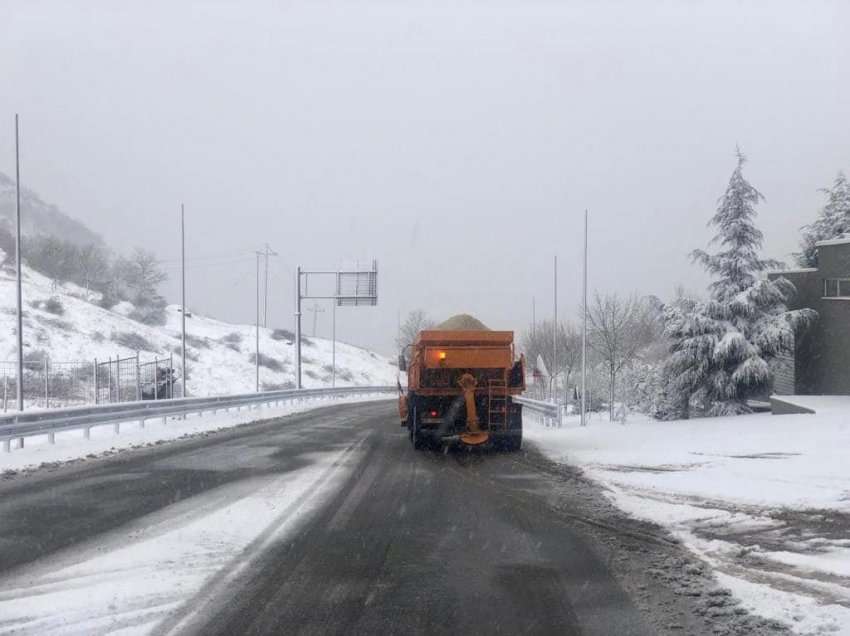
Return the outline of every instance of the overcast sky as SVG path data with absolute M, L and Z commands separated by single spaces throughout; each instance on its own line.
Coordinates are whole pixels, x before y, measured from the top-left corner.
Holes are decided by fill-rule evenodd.
M 294 265 L 323 269 L 377 257 L 380 267 L 380 307 L 338 309 L 338 334 L 347 341 L 391 352 L 398 313 L 423 306 L 436 318 L 469 311 L 494 328 L 524 329 L 535 297 L 539 319 L 552 313 L 552 257 L 559 255 L 560 315 L 575 315 L 580 288 L 582 210 L 590 209 L 590 289 L 670 296 L 677 283 L 700 292 L 706 280 L 685 255 L 711 238 L 706 224 L 735 164 L 736 143 L 750 157 L 745 174 L 767 198 L 759 210 L 767 255 L 784 259 L 796 248 L 799 226 L 811 220 L 823 199 L 819 191 L 850 165 L 850 2 L 536 2 L 532 1 L 154 2 L 0 0 L 0 73 L 4 126 L 0 126 L 0 170 L 14 174 L 13 113 L 22 114 L 22 183 L 97 231 L 118 251 L 140 245 L 155 250 L 173 276 L 166 295 L 177 300 L 178 203 L 186 204 L 189 306 L 228 320 L 254 320 L 254 251 L 267 242 L 281 255 L 271 260 L 271 324 L 292 327 Z M 319 317 L 319 335 L 330 333 L 330 309 Z M 312 332 L 312 316 L 306 313 L 305 332 Z

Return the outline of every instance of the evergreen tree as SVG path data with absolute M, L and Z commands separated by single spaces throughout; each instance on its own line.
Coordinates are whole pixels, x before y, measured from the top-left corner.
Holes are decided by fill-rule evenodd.
M 709 286 L 710 298 L 706 302 L 682 301 L 666 311 L 666 334 L 671 340 L 671 356 L 666 366 L 667 391 L 670 410 L 679 415 L 693 401 L 712 415 L 745 413 L 750 411 L 746 400 L 767 394 L 771 383 L 770 360 L 793 347 L 795 330 L 812 319 L 815 314 L 810 310 L 787 311 L 786 302 L 796 289 L 785 279 L 767 280 L 764 275 L 766 269 L 777 265 L 775 261 L 763 260 L 758 256 L 764 237 L 754 224 L 756 206 L 764 197 L 743 177 L 744 156 L 738 151 L 738 163 L 709 225 L 717 227 L 717 234 L 711 242 L 720 248 L 713 254 L 698 249 L 691 253 L 693 261 L 701 265 L 715 278 Z
M 827 195 L 827 202 L 821 210 L 816 221 L 802 228 L 801 253 L 795 255 L 801 267 L 818 267 L 818 262 L 816 242 L 833 239 L 850 232 L 850 183 L 843 173 L 839 173 L 834 182 L 832 187 L 821 189 Z

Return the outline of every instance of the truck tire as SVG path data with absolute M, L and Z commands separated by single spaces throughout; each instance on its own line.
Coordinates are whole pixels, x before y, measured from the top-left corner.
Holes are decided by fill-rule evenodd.
M 408 423 L 409 437 L 414 450 L 422 450 L 425 446 L 425 440 L 420 427 L 417 405 L 414 405 L 410 412 Z
M 504 438 L 502 442 L 502 449 L 508 452 L 516 452 L 522 449 L 522 431 L 521 429 L 517 432 L 513 432 Z
M 512 403 L 510 406 L 510 415 L 508 433 L 501 439 L 501 446 L 503 450 L 510 452 L 516 452 L 521 450 L 523 432 L 522 409 L 521 405 Z

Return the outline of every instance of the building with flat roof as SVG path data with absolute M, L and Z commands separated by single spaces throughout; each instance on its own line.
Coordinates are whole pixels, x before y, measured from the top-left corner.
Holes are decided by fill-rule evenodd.
M 850 395 L 850 235 L 818 243 L 818 267 L 771 273 L 770 278 L 784 277 L 795 285 L 796 293 L 789 303 L 789 309 L 811 308 L 818 312 L 819 318 L 801 333 L 797 334 L 794 351 L 778 364 L 775 370 L 774 393 L 782 395 Z

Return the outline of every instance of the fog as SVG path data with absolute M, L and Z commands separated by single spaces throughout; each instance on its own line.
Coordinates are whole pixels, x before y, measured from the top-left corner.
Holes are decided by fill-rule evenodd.
M 138 245 L 152 249 L 169 267 L 168 299 L 178 300 L 179 202 L 186 203 L 188 303 L 192 309 L 234 321 L 254 321 L 255 250 L 267 243 L 280 254 L 270 260 L 270 324 L 291 327 L 294 266 L 322 269 L 379 259 L 379 307 L 338 309 L 338 336 L 347 341 L 391 353 L 398 313 L 422 307 L 436 318 L 469 311 L 494 328 L 523 329 L 531 319 L 532 297 L 540 319 L 552 312 L 552 257 L 558 254 L 560 315 L 574 316 L 580 298 L 581 215 L 590 210 L 590 289 L 669 296 L 678 283 L 700 292 L 706 278 L 686 257 L 712 236 L 706 224 L 735 164 L 736 143 L 749 158 L 745 175 L 767 197 L 759 210 L 767 255 L 791 260 L 800 226 L 812 219 L 823 199 L 818 189 L 829 185 L 839 170 L 850 171 L 850 10 L 847 2 L 288 2 L 54 2 L 5 0 L 0 21 L 0 65 L 5 125 L 0 126 L 0 170 L 14 175 L 13 113 L 22 114 L 22 183 L 96 230 L 119 252 Z M 330 335 L 330 307 L 319 318 L 319 335 Z M 305 333 L 312 333 L 312 314 L 305 314 Z

